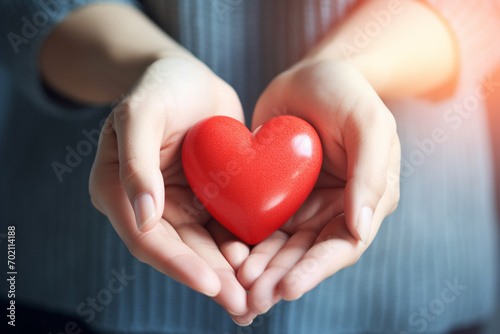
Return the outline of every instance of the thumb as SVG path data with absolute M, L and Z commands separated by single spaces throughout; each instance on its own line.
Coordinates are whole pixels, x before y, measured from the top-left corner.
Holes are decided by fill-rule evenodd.
M 114 112 L 114 125 L 117 137 L 120 181 L 129 199 L 135 214 L 138 229 L 142 231 L 149 231 L 158 223 L 162 215 L 164 204 L 164 182 L 160 167 L 160 153 L 165 121 L 157 119 L 163 114 L 157 111 L 154 101 L 148 101 L 151 103 L 132 104 L 129 100 L 122 103 L 120 112 Z
M 374 213 L 386 190 L 389 166 L 390 150 L 397 138 L 396 131 L 396 124 L 393 116 L 381 100 L 362 105 L 350 116 L 344 133 L 345 147 L 347 155 L 347 181 L 344 196 L 346 223 L 351 234 L 366 245 L 378 227 L 372 224 Z

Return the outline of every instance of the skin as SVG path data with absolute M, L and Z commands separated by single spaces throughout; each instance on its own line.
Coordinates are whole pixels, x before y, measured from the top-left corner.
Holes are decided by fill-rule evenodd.
M 110 115 L 101 135 L 96 159 L 91 174 L 89 188 L 93 204 L 109 218 L 113 226 L 135 257 L 180 282 L 211 297 L 225 308 L 237 324 L 246 325 L 281 299 L 295 300 L 336 272 L 355 263 L 373 240 L 383 219 L 396 208 L 399 198 L 399 172 L 400 150 L 394 117 L 381 100 L 411 97 L 434 97 L 452 89 L 458 63 L 454 38 L 444 21 L 427 6 L 417 1 L 401 1 L 396 14 L 392 14 L 388 24 L 364 46 L 353 53 L 344 51 L 346 43 L 354 45 L 356 28 L 364 29 L 375 11 L 392 8 L 388 0 L 375 0 L 362 3 L 328 33 L 304 59 L 276 77 L 262 94 L 255 109 L 252 128 L 277 115 L 276 108 L 286 106 L 281 112 L 301 117 L 314 125 L 323 143 L 324 161 L 317 185 L 300 210 L 280 230 L 252 249 L 226 231 L 197 204 L 183 173 L 180 156 L 182 141 L 187 131 L 200 119 L 214 115 L 226 115 L 243 121 L 241 105 L 233 89 L 209 69 L 170 38 L 136 9 L 117 4 L 92 4 L 68 16 L 48 38 L 40 54 L 40 68 L 44 79 L 54 90 L 77 101 L 93 104 L 109 103 L 129 93 Z M 361 222 L 362 207 L 374 213 Z M 150 194 L 153 204 L 149 207 L 143 199 Z

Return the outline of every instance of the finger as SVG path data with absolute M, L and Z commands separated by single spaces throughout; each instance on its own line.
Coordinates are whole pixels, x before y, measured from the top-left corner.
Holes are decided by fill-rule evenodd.
M 279 282 L 293 266 L 289 265 L 282 265 L 278 266 L 274 266 L 267 268 L 255 282 L 249 292 L 248 297 L 248 301 L 251 312 L 258 314 L 263 314 L 267 312 L 277 303 L 282 299 L 282 295 L 279 289 Z
M 316 233 L 310 230 L 301 230 L 294 234 L 271 260 L 265 271 L 255 282 L 249 292 L 248 301 L 250 311 L 259 314 L 265 313 L 276 303 L 282 298 L 281 292 L 278 288 L 278 285 L 281 280 L 295 265 L 306 253 L 313 244 L 317 237 Z
M 218 294 L 221 287 L 219 279 L 215 272 L 200 257 L 184 244 L 173 228 L 167 223 L 157 225 L 147 232 L 142 233 L 138 231 L 134 211 L 119 179 L 118 168 L 117 141 L 113 130 L 109 127 L 105 127 L 102 131 L 96 157 L 91 174 L 89 187 L 93 201 L 109 219 L 117 233 L 127 246 L 133 255 L 143 262 L 148 263 L 156 269 L 185 285 L 208 296 L 214 296 Z
M 347 118 L 343 132 L 347 157 L 347 181 L 345 191 L 345 216 L 348 228 L 353 235 L 364 244 L 368 243 L 374 213 L 380 200 L 385 192 L 387 183 L 390 150 L 397 138 L 396 131 L 396 124 L 393 116 L 378 97 L 366 99 L 359 99 L 352 107 L 352 112 Z
M 162 224 L 158 224 L 152 229 L 139 235 L 134 243 L 127 245 L 134 256 L 172 278 L 185 285 L 210 297 L 215 298 L 221 291 L 222 283 L 217 272 L 182 240 L 174 229 L 166 222 L 162 219 Z M 131 224 L 136 223 L 132 221 Z
M 258 314 L 252 312 L 248 312 L 247 314 L 240 316 L 231 316 L 232 319 L 237 325 L 242 326 L 247 326 L 251 325 L 253 321 L 258 315 Z
M 204 227 L 198 224 L 184 224 L 177 227 L 176 229 L 183 242 L 187 245 L 215 271 L 219 278 L 222 288 L 217 296 L 212 299 L 224 307 L 229 314 L 233 315 L 242 315 L 248 312 L 246 292 L 237 280 L 235 272 L 220 251 L 217 245 L 208 232 Z
M 311 290 L 326 278 L 334 274 L 340 270 L 356 263 L 365 250 L 373 240 L 383 220 L 389 212 L 394 209 L 394 191 L 388 188 L 378 205 L 373 217 L 373 223 L 371 226 L 369 243 L 365 245 L 357 240 L 348 229 L 346 224 L 344 215 L 338 216 L 329 223 L 325 227 L 318 237 L 314 245 L 303 257 L 283 278 L 279 284 L 280 293 L 285 300 L 292 300 L 300 298 L 303 294 Z
M 246 290 L 250 290 L 251 286 L 255 281 L 264 271 L 271 260 L 275 255 L 283 246 L 289 238 L 287 234 L 281 231 L 276 231 L 269 237 L 254 247 L 245 261 L 238 270 L 237 277 L 239 281 Z
M 219 223 L 214 220 L 212 220 L 207 224 L 206 228 L 212 236 L 214 240 L 221 252 L 225 258 L 236 272 L 249 255 L 250 251 L 249 246 L 243 242 L 226 229 Z
M 283 278 L 279 285 L 280 292 L 285 300 L 294 300 L 299 298 L 305 293 L 313 288 L 326 278 L 332 275 L 339 270 L 352 264 L 358 259 L 358 253 L 361 254 L 361 248 L 365 246 L 357 241 L 351 234 L 347 228 L 345 222 L 345 217 L 343 215 L 336 218 L 328 224 L 319 236 L 317 241 Z
M 92 204 L 102 213 L 107 216 L 107 209 L 103 204 L 104 196 L 110 188 L 115 188 L 119 191 L 122 191 L 122 187 L 117 184 L 113 184 L 114 178 L 109 179 L 107 175 L 112 175 L 113 172 L 118 171 L 117 165 L 118 161 L 117 145 L 116 134 L 112 125 L 111 117 L 108 117 L 101 130 L 98 143 L 96 155 L 91 171 L 89 179 L 89 193 L 91 197 Z
M 160 219 L 163 211 L 164 199 L 164 184 L 160 166 L 160 155 L 166 123 L 164 105 L 159 99 L 153 96 L 141 99 L 133 95 L 120 105 L 120 112 L 115 110 L 113 120 L 117 138 L 120 171 L 119 169 L 120 180 L 126 192 L 134 210 L 138 229 L 146 231 L 152 228 Z
M 344 204 L 343 200 L 344 194 L 344 188 L 345 183 L 337 188 L 329 188 L 327 180 L 322 183 L 317 182 L 323 187 L 321 188 L 314 189 L 306 200 L 299 209 L 288 222 L 283 225 L 280 229 L 291 235 L 297 231 L 307 229 L 313 231 L 319 234 L 327 223 L 328 223 L 335 217 L 344 213 Z

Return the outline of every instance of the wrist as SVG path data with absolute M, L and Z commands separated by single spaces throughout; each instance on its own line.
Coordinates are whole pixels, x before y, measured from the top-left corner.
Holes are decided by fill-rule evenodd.
M 350 53 L 343 49 L 342 42 L 333 40 L 331 44 L 318 48 L 312 50 L 300 63 L 312 63 L 330 60 L 347 63 L 356 69 L 372 86 L 379 96 L 384 97 L 390 95 L 390 86 L 393 70 L 389 62 L 379 57 L 375 52 L 363 50 L 354 53 Z
M 358 70 L 369 83 L 381 98 L 390 97 L 391 89 L 391 85 L 394 81 L 393 69 L 391 67 L 390 63 L 378 58 L 376 54 L 368 53 L 362 53 L 343 60 L 349 63 Z
M 200 62 L 198 58 L 197 58 L 187 50 L 181 46 L 179 45 L 174 46 L 176 47 L 171 47 L 162 49 L 151 53 L 151 58 L 153 62 L 159 60 L 167 58 L 184 58 L 188 60 L 192 60 Z
M 379 96 L 383 98 L 390 95 L 390 87 L 389 89 L 391 74 L 392 70 L 386 66 L 384 62 L 378 61 L 376 56 L 369 53 L 361 53 L 350 57 L 340 56 L 327 56 L 323 54 L 312 54 L 308 55 L 291 67 L 288 71 L 291 72 L 296 72 L 307 67 L 312 68 L 316 64 L 324 62 L 341 63 L 349 65 L 350 68 L 353 68 L 363 76 L 365 80 L 369 83 Z

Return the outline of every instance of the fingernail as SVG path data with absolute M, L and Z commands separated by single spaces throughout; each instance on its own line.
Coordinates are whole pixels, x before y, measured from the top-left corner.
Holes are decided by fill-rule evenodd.
M 137 196 L 134 202 L 134 211 L 135 211 L 137 226 L 140 231 L 144 225 L 155 216 L 155 208 L 153 199 L 150 194 L 145 193 Z
M 226 308 L 225 311 L 232 316 L 242 316 L 242 314 L 238 314 L 233 312 Z
M 370 233 L 373 215 L 373 211 L 370 207 L 366 206 L 361 209 L 358 219 L 358 223 L 357 224 L 356 229 L 364 245 L 366 245 L 368 241 Z
M 208 297 L 212 298 L 218 295 L 219 292 L 214 292 L 204 291 L 200 291 L 200 292 Z
M 234 313 L 227 309 L 224 310 L 230 315 L 232 316 L 236 316 L 238 315 Z
M 243 327 L 251 325 L 253 323 L 253 319 L 252 319 L 247 322 L 240 323 L 235 320 L 235 319 L 231 317 L 231 318 L 235 324 L 239 325 L 237 326 L 241 326 Z

